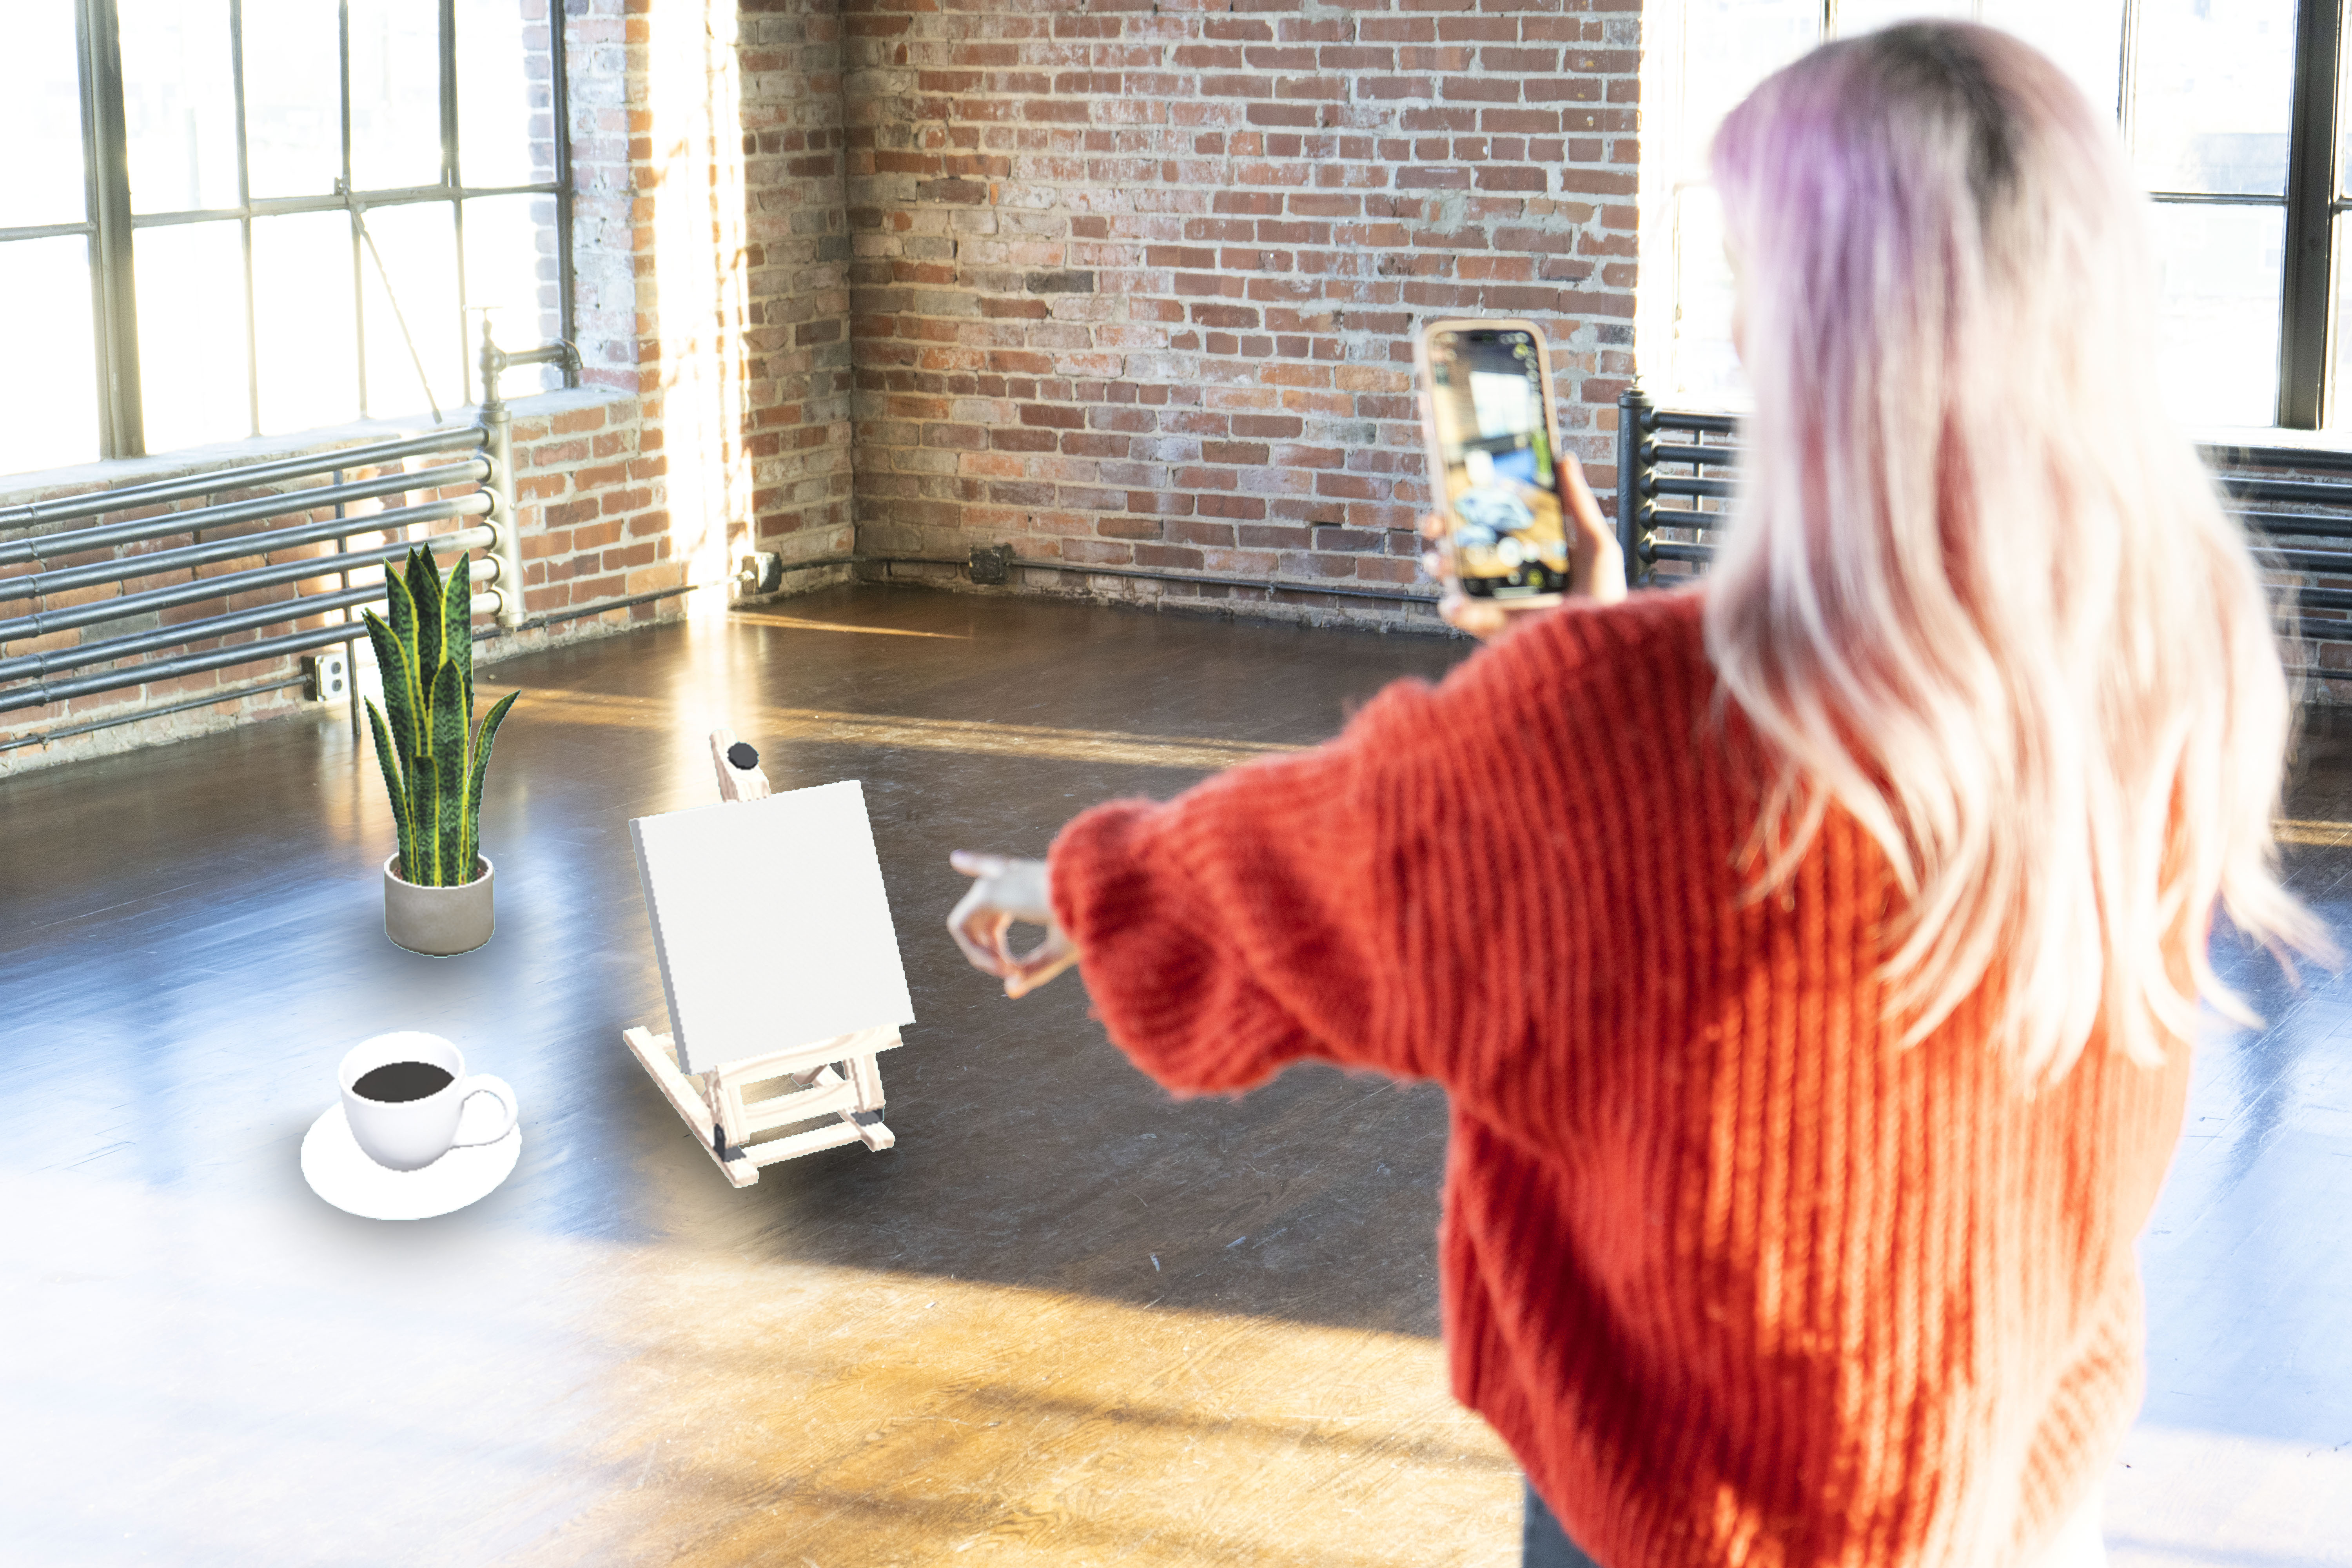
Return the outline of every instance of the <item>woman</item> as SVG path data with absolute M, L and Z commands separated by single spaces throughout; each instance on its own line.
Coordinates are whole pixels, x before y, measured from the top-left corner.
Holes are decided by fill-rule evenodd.
M 1583 601 L 1526 617 L 1435 688 L 1391 687 L 1327 747 L 1223 773 L 1167 805 L 1119 801 L 1069 823 L 1044 863 L 959 856 L 976 883 L 950 921 L 969 954 L 1018 996 L 1078 959 L 1108 1032 L 1146 1070 L 1180 1092 L 1237 1091 L 1309 1055 L 1444 1083 L 1453 1116 L 1441 1268 L 1454 1382 L 1528 1470 L 1530 1558 L 1625 1568 L 2098 1563 L 2097 1485 L 2141 1396 L 2144 1341 L 2133 1248 L 2179 1134 L 2198 1000 L 2242 1014 L 2204 957 L 2214 904 L 2253 938 L 2317 952 L 2326 937 L 2280 885 L 2269 828 L 2292 710 L 2252 557 L 2158 400 L 2141 212 L 2112 132 L 2047 59 L 1997 31 L 1921 23 L 1823 47 L 1766 81 L 1724 124 L 1714 160 L 1741 280 L 1740 348 L 1755 390 L 1736 524 L 1704 585 L 1625 599 L 1593 500 L 1570 468 Z M 1011 921 L 1045 925 L 1040 950 L 1014 957 Z M 1497 631 L 1496 612 L 1454 600 L 1455 624 Z M 1498 930 L 1527 962 L 1483 962 Z

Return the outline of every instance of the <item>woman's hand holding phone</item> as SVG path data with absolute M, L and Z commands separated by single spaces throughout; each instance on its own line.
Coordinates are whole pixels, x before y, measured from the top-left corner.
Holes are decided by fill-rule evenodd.
M 1556 464 L 1560 497 L 1570 520 L 1570 571 L 1567 593 L 1603 605 L 1623 600 L 1627 592 L 1622 547 L 1608 524 L 1574 455 L 1561 452 Z M 1488 597 L 1474 597 L 1462 592 L 1454 568 L 1446 519 L 1440 513 L 1421 520 L 1420 532 L 1434 545 L 1426 560 L 1444 588 L 1438 605 L 1440 616 L 1455 628 L 1482 640 L 1490 640 L 1507 628 L 1514 616 L 1538 607 Z

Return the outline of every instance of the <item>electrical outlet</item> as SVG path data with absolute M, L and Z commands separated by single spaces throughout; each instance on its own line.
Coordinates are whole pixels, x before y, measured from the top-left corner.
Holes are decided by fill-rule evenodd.
M 761 552 L 741 556 L 737 580 L 744 595 L 773 594 L 782 587 L 783 567 L 781 552 Z
M 310 700 L 330 701 L 347 700 L 351 691 L 351 673 L 349 655 L 340 647 L 304 657 L 306 696 Z
M 999 585 L 1008 583 L 1014 552 L 1010 544 L 974 546 L 970 552 L 970 580 L 976 584 Z

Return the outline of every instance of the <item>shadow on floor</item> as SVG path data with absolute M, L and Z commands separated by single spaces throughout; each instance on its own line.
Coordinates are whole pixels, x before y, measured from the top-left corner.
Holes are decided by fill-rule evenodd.
M 1223 763 L 1323 739 L 1391 679 L 1439 676 L 1468 650 L 1454 640 L 1249 626 L 1026 601 L 859 587 L 794 599 L 720 626 L 667 626 L 485 667 L 481 686 L 526 690 L 499 741 L 485 798 L 483 845 L 498 864 L 499 935 L 479 953 L 437 962 L 398 952 L 381 934 L 377 868 L 390 844 L 381 785 L 340 713 L 231 732 L 10 781 L 0 826 L 0 901 L 10 912 L 0 975 L 22 1046 L 0 1115 L 23 1164 L 198 1192 L 231 1177 L 260 1132 L 293 1140 L 332 1095 L 331 1063 L 349 1042 L 391 1027 L 438 1031 L 519 1088 L 531 1137 L 500 1221 L 571 1236 L 746 1251 L 771 1258 L 978 1279 L 1426 1335 L 1437 1329 L 1433 1252 L 1445 1110 L 1439 1092 L 1307 1068 L 1243 1100 L 1176 1104 L 1106 1045 L 1075 976 L 1016 1005 L 962 962 L 942 927 L 963 882 L 945 863 L 956 847 L 1041 853 L 1068 815 L 1115 795 L 1171 795 Z M 778 789 L 853 777 L 864 781 L 919 1021 L 883 1065 L 898 1149 L 880 1156 L 848 1150 L 774 1167 L 750 1191 L 730 1190 L 618 1044 L 620 1028 L 665 1017 L 625 825 L 630 816 L 715 800 L 703 737 L 719 722 L 755 743 Z
M 501 740 L 485 805 L 484 845 L 499 863 L 499 936 L 481 953 L 439 963 L 397 952 L 381 935 L 375 868 L 390 847 L 381 788 L 340 715 L 253 729 L 23 777 L 0 787 L 0 992 L 8 997 L 14 1063 L 0 1117 L 16 1167 L 309 1203 L 284 1173 L 346 1044 L 394 1026 L 440 1031 L 519 1087 L 532 1141 L 488 1226 L 774 1260 L 943 1277 L 1426 1337 L 1437 1330 L 1433 1243 L 1445 1110 L 1436 1090 L 1304 1068 L 1244 1100 L 1174 1103 L 1106 1046 L 1076 979 L 1014 1005 L 962 963 L 940 926 L 961 885 L 945 863 L 955 847 L 1041 852 L 1069 814 L 1118 794 L 1173 795 L 1219 762 L 1322 739 L 1388 680 L 1440 675 L 1468 650 L 1453 641 L 1237 625 L 1026 601 L 859 587 L 796 599 L 719 626 L 663 628 L 511 660 L 483 677 L 527 691 Z M 722 721 L 756 743 L 777 786 L 864 780 L 920 1023 L 884 1064 L 898 1149 L 880 1157 L 847 1150 L 774 1168 L 751 1191 L 730 1191 L 618 1045 L 619 1029 L 664 1016 L 625 822 L 714 798 L 702 737 Z M 2315 973 L 2289 988 L 2266 957 L 2223 952 L 2269 1024 L 2216 1038 L 2202 1054 L 2181 1152 L 2143 1248 L 2151 1308 L 2150 1420 L 2307 1444 L 2352 1442 L 2352 1338 L 2341 1331 L 2352 1265 L 2352 977 Z M 2352 943 L 2352 730 L 2318 724 L 2288 802 L 2293 879 Z

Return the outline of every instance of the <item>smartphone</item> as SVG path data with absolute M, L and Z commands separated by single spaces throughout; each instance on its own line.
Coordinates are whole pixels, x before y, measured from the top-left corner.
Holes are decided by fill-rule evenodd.
M 1565 518 L 1555 466 L 1559 443 L 1546 340 L 1532 321 L 1444 320 L 1424 325 L 1415 342 L 1429 466 L 1448 542 L 1454 580 L 1466 595 L 1538 605 L 1557 603 L 1566 591 L 1570 566 Z

